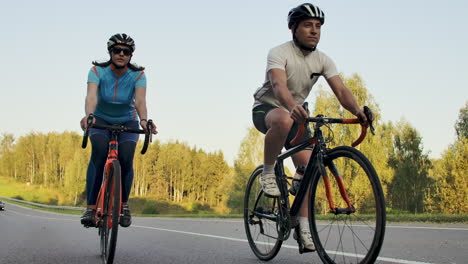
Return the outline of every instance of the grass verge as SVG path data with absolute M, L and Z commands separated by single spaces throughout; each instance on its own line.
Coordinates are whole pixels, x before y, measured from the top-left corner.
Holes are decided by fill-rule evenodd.
M 219 214 L 207 206 L 196 202 L 186 203 L 180 204 L 163 201 L 159 201 L 150 197 L 143 198 L 137 197 L 131 197 L 129 203 L 133 216 L 154 217 L 176 217 L 199 218 L 242 218 L 243 214 Z M 11 178 L 0 177 L 0 196 L 2 196 L 49 205 L 57 205 L 57 199 L 61 194 L 55 190 L 44 189 L 39 186 L 32 186 L 21 183 L 14 182 Z M 435 223 L 468 224 L 468 215 L 430 214 L 389 213 L 387 213 L 387 222 L 393 223 L 404 222 Z M 52 212 L 76 215 L 81 215 L 82 211 L 44 208 L 32 205 L 7 200 L 6 203 L 11 203 L 20 205 L 25 207 Z

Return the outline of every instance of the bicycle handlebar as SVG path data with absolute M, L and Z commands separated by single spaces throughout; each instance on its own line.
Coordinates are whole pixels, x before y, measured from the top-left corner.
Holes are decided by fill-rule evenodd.
M 89 130 L 90 128 L 103 129 L 111 131 L 115 131 L 119 133 L 123 132 L 127 132 L 139 134 L 145 134 L 144 143 L 140 154 L 145 154 L 148 148 L 149 142 L 152 142 L 152 135 L 151 133 L 153 125 L 153 122 L 150 118 L 147 122 L 147 133 L 145 130 L 141 129 L 132 128 L 121 125 L 107 125 L 93 124 L 94 115 L 90 114 L 87 119 L 87 126 L 84 131 L 82 145 L 82 149 L 86 148 L 88 140 Z
M 356 141 L 351 144 L 352 147 L 356 147 L 358 145 L 363 141 L 367 134 L 367 127 L 363 124 L 359 118 L 350 119 L 338 118 L 331 118 L 320 115 L 316 117 L 312 117 L 307 119 L 303 125 L 299 125 L 297 134 L 290 142 L 291 145 L 295 145 L 299 143 L 300 139 L 303 137 L 306 126 L 310 122 L 317 123 L 321 125 L 334 123 L 349 124 L 361 124 L 361 133 L 359 137 Z M 376 133 L 372 124 L 372 112 L 368 106 L 364 106 L 364 112 L 368 121 L 368 124 L 373 135 Z

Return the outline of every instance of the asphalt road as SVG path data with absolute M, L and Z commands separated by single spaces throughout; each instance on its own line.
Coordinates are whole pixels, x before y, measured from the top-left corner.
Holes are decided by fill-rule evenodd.
M 132 226 L 128 228 L 119 228 L 117 251 L 114 263 L 236 263 L 265 263 L 258 260 L 251 251 L 245 236 L 242 219 L 193 219 L 171 218 L 152 218 L 134 217 Z M 7 203 L 6 211 L 0 211 L 0 264 L 21 263 L 100 263 L 98 235 L 95 228 L 84 229 L 79 223 L 79 216 L 75 216 L 52 213 L 31 209 Z M 468 225 L 440 225 L 388 224 L 385 240 L 378 263 L 403 263 L 414 264 L 437 263 L 468 263 Z M 270 263 L 322 263 L 315 253 L 299 254 L 296 242 L 291 239 L 286 241 L 279 253 Z

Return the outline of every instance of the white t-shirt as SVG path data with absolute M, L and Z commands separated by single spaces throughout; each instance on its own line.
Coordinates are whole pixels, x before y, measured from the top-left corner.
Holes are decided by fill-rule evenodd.
M 272 69 L 280 69 L 285 71 L 287 76 L 287 86 L 297 104 L 302 104 L 309 94 L 313 86 L 321 75 L 328 79 L 338 74 L 335 64 L 326 54 L 317 49 L 306 56 L 301 51 L 292 40 L 271 49 L 268 54 L 265 81 L 262 87 L 258 88 L 254 94 L 255 102 L 253 107 L 262 104 L 268 104 L 286 109 L 274 95 L 272 86 L 268 77 L 268 72 Z

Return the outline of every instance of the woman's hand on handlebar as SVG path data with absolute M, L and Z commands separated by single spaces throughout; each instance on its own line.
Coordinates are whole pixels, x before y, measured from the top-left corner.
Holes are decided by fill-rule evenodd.
M 296 122 L 300 124 L 304 124 L 309 116 L 308 112 L 302 106 L 298 104 L 296 104 L 290 111 L 290 117 Z
M 93 114 L 90 114 L 85 116 L 81 119 L 80 124 L 80 125 L 83 131 L 88 127 L 88 119 L 90 115 L 91 115 Z M 94 124 L 96 120 L 95 120 L 94 116 L 91 117 L 93 117 L 92 122 L 92 124 Z
M 147 128 L 148 121 L 146 119 L 142 119 L 140 122 L 141 127 L 147 132 L 148 130 L 148 126 Z M 158 133 L 157 128 L 154 122 L 152 122 L 151 132 L 152 134 L 156 134 Z

